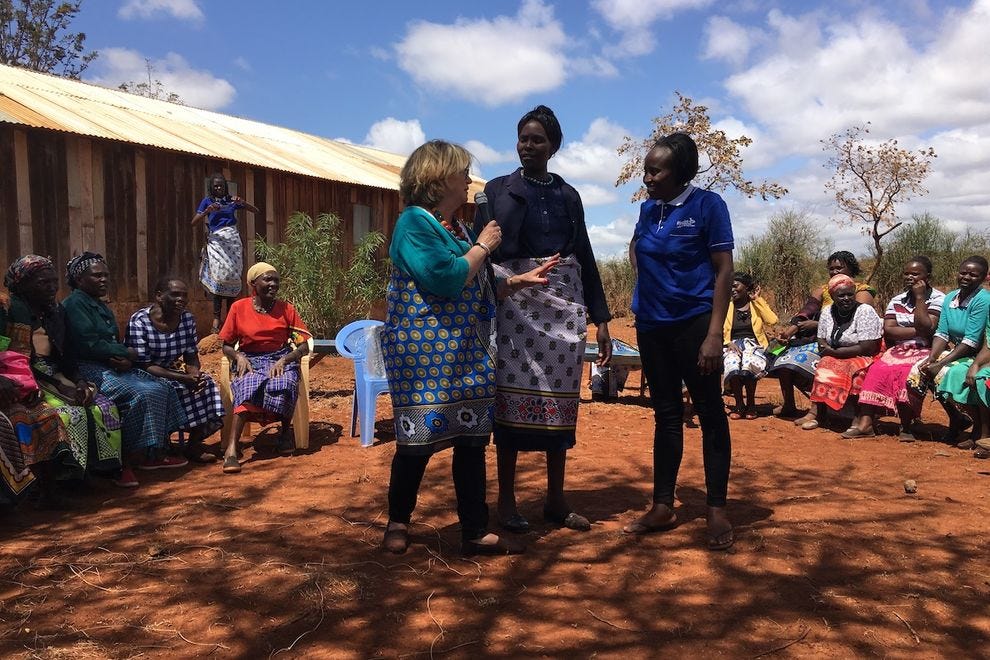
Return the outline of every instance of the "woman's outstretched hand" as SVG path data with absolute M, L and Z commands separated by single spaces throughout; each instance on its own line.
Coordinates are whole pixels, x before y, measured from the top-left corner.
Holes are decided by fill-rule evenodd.
M 498 298 L 503 299 L 522 289 L 538 285 L 545 286 L 549 283 L 548 273 L 560 263 L 560 254 L 554 254 L 546 259 L 544 262 L 535 268 L 525 273 L 513 275 L 505 279 L 500 281 L 498 289 Z

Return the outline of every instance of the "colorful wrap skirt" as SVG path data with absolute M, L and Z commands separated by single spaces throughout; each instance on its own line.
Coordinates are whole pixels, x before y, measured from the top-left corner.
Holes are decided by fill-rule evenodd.
M 819 348 L 816 340 L 805 344 L 789 347 L 783 353 L 776 357 L 767 372 L 768 376 L 773 377 L 777 376 L 781 370 L 790 370 L 794 375 L 795 384 L 802 389 L 809 387 L 814 379 L 820 358 Z
M 839 410 L 843 408 L 849 396 L 858 395 L 865 377 L 866 371 L 874 361 L 874 357 L 859 356 L 851 358 L 838 358 L 827 356 L 819 360 L 809 399 L 814 403 L 823 403 L 833 410 Z
M 494 440 L 498 446 L 517 451 L 567 450 L 575 445 L 580 389 L 587 333 L 587 325 L 580 266 L 575 256 L 571 255 L 562 259 L 549 275 L 549 285 L 532 287 L 517 292 L 498 303 L 498 322 Z M 546 259 L 512 259 L 494 266 L 496 276 L 505 278 L 533 270 Z
M 163 379 L 175 390 L 186 417 L 186 422 L 182 429 L 186 430 L 199 430 L 205 439 L 223 427 L 223 419 L 225 412 L 218 388 L 212 377 L 203 372 L 203 383 L 199 389 L 195 389 L 175 380 Z
M 744 380 L 757 380 L 765 376 L 768 362 L 767 355 L 764 348 L 754 339 L 750 338 L 732 340 L 729 346 L 723 349 L 723 382 L 737 377 Z
M 974 387 L 970 387 L 965 384 L 965 379 L 969 369 L 972 365 L 973 357 L 967 357 L 953 362 L 943 368 L 936 377 L 934 387 L 934 393 L 936 398 L 943 402 L 953 402 L 963 405 L 977 405 L 981 402 L 980 389 L 986 389 L 978 383 Z
M 445 298 L 420 289 L 411 277 L 394 268 L 387 291 L 387 319 L 381 333 L 383 359 L 389 384 L 395 419 L 397 452 L 408 454 L 431 454 L 453 445 L 483 446 L 488 443 L 492 429 L 492 407 L 495 395 L 495 368 L 492 345 L 495 310 L 493 289 L 484 268 L 461 292 L 457 298 Z
M 293 350 L 287 346 L 275 352 L 252 353 L 243 352 L 253 370 L 240 377 L 235 377 L 236 363 L 231 365 L 232 373 L 231 389 L 234 409 L 234 413 L 261 413 L 268 420 L 292 418 L 298 397 L 300 371 L 299 362 L 285 363 L 282 375 L 274 378 L 268 375 L 271 367 L 281 358 Z
M 228 297 L 236 297 L 240 293 L 242 286 L 243 250 L 240 234 L 235 226 L 227 226 L 208 233 L 206 242 L 201 255 L 200 281 L 210 294 Z
M 859 403 L 874 406 L 891 415 L 897 414 L 898 406 L 906 407 L 911 410 L 915 418 L 920 415 L 923 402 L 923 394 L 916 389 L 908 388 L 908 380 L 913 368 L 930 355 L 930 348 L 909 343 L 894 346 L 880 355 L 867 371 L 859 396 Z
M 33 405 L 18 403 L 12 404 L 0 412 L 0 498 L 13 502 L 35 479 L 29 467 L 35 464 L 50 460 L 55 457 L 60 448 L 68 448 L 69 440 L 57 412 L 41 402 Z

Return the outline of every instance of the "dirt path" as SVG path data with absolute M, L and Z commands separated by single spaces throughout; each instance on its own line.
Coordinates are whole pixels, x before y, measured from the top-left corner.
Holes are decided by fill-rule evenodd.
M 704 549 L 704 493 L 699 430 L 689 428 L 676 508 L 683 524 L 664 534 L 632 539 L 620 527 L 646 505 L 652 484 L 652 413 L 646 401 L 630 394 L 613 403 L 590 402 L 584 392 L 577 448 L 570 454 L 568 481 L 572 504 L 595 523 L 589 534 L 551 528 L 540 521 L 545 480 L 542 456 L 527 456 L 520 462 L 520 508 L 534 524 L 527 555 L 471 561 L 459 559 L 449 452 L 431 462 L 417 508 L 414 545 L 402 558 L 380 552 L 392 438 L 388 399 L 379 399 L 378 445 L 364 450 L 347 435 L 351 364 L 337 357 L 314 368 L 311 450 L 288 459 L 275 456 L 271 433 L 262 433 L 240 476 L 222 476 L 217 466 L 142 474 L 142 488 L 128 493 L 97 482 L 72 514 L 41 513 L 23 506 L 0 519 L 0 653 L 4 657 L 264 657 L 281 650 L 278 657 L 650 657 L 758 657 L 976 657 L 986 653 L 990 639 L 990 565 L 987 561 L 990 463 L 933 441 L 899 444 L 894 436 L 849 442 L 826 430 L 804 432 L 776 419 L 732 422 L 734 453 L 729 509 L 737 527 L 737 545 L 727 554 Z M 757 402 L 768 408 L 776 383 L 764 381 Z M 489 500 L 495 497 L 493 452 L 489 452 Z M 631 340 L 632 329 L 618 322 L 612 334 Z M 917 494 L 905 494 L 904 479 L 917 480 Z

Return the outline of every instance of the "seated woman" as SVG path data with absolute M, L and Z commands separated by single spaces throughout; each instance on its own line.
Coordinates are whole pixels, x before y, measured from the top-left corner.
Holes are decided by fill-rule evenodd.
M 11 338 L 11 349 L 29 356 L 33 376 L 40 388 L 42 401 L 56 410 L 66 430 L 67 445 L 57 448 L 54 460 L 57 479 L 80 479 L 88 470 L 96 474 L 118 477 L 121 469 L 121 423 L 117 407 L 91 383 L 81 377 L 76 364 L 67 354 L 67 327 L 65 311 L 55 300 L 58 287 L 58 278 L 54 264 L 47 258 L 36 255 L 27 255 L 16 260 L 7 270 L 3 282 L 11 293 L 9 306 L 0 310 L 0 332 Z M 129 485 L 116 478 L 117 485 Z
M 280 455 L 291 455 L 295 449 L 290 426 L 298 395 L 299 362 L 309 351 L 308 339 L 312 336 L 293 306 L 286 301 L 277 299 L 280 277 L 275 267 L 260 261 L 247 270 L 247 282 L 252 291 L 252 297 L 240 299 L 231 304 L 227 317 L 219 335 L 223 342 L 223 353 L 229 359 L 234 377 L 231 384 L 234 417 L 224 456 L 223 469 L 225 473 L 241 472 L 237 452 L 239 440 L 248 417 L 259 418 L 264 422 L 281 421 L 281 428 L 277 445 Z
M 166 454 L 170 434 L 185 425 L 185 417 L 175 390 L 163 381 L 140 369 L 133 368 L 137 353 L 120 342 L 116 318 L 102 298 L 108 294 L 109 269 L 102 255 L 85 251 L 67 263 L 67 281 L 73 291 L 62 303 L 65 308 L 69 331 L 68 354 L 77 361 L 80 375 L 92 382 L 117 405 L 121 415 L 124 470 L 121 481 L 134 486 L 138 483 L 129 466 L 147 470 L 184 467 L 188 462 L 184 459 Z
M 909 385 L 922 392 L 931 388 L 949 416 L 949 430 L 942 440 L 946 442 L 958 442 L 959 435 L 973 424 L 973 416 L 980 401 L 977 389 L 973 387 L 972 379 L 968 378 L 974 355 L 980 347 L 986 331 L 990 306 L 990 293 L 982 287 L 988 272 L 988 262 L 981 256 L 971 256 L 960 265 L 957 277 L 958 288 L 946 294 L 929 356 L 909 378 Z M 956 445 L 963 449 L 972 449 L 976 443 L 970 438 Z M 980 437 L 984 430 L 976 428 L 972 437 Z M 959 407 L 971 413 L 966 414 Z
M 761 296 L 751 275 L 738 271 L 734 275 L 730 302 L 723 329 L 723 383 L 732 390 L 736 405 L 730 415 L 729 419 L 756 419 L 755 394 L 757 381 L 765 375 L 768 360 L 765 352 L 768 342 L 765 326 L 776 324 L 779 319 Z M 743 387 L 746 391 L 746 405 L 743 405 Z
M 790 321 L 790 325 L 780 333 L 779 339 L 787 343 L 789 348 L 775 359 L 766 375 L 779 379 L 783 401 L 782 405 L 774 409 L 774 415 L 781 417 L 797 417 L 797 411 L 794 395 L 794 387 L 807 392 L 813 381 L 819 359 L 819 345 L 816 340 L 819 313 L 824 306 L 832 304 L 828 286 L 824 285 L 810 293 L 805 305 Z M 854 255 L 847 251 L 838 251 L 829 256 L 826 263 L 830 279 L 840 273 L 855 279 L 860 273 L 860 267 Z M 856 283 L 856 302 L 872 305 L 876 291 L 866 283 Z M 794 422 L 799 425 L 808 420 L 803 418 Z
M 57 412 L 41 402 L 39 389 L 32 375 L 28 357 L 13 351 L 1 351 L 0 356 L 0 487 L 0 501 L 15 503 L 37 476 L 42 495 L 38 502 L 39 508 L 65 508 L 55 493 L 55 458 L 61 450 L 69 445 L 69 440 Z
M 217 457 L 203 448 L 203 441 L 223 427 L 224 408 L 216 385 L 209 375 L 201 371 L 198 355 L 198 341 L 195 318 L 186 308 L 188 300 L 188 285 L 178 278 L 164 277 L 157 284 L 155 290 L 155 303 L 134 313 L 129 320 L 125 344 L 136 352 L 135 364 L 155 376 L 165 380 L 176 391 L 185 413 L 186 422 L 182 429 L 189 432 L 189 438 L 185 451 L 186 458 L 197 463 L 214 463 Z
M 833 302 L 822 310 L 817 332 L 820 357 L 810 396 L 813 407 L 806 416 L 798 420 L 802 429 L 809 430 L 816 429 L 823 420 L 826 407 L 838 411 L 844 406 L 848 398 L 858 394 L 867 368 L 872 364 L 874 357 L 880 350 L 882 331 L 882 321 L 871 305 L 861 303 L 856 300 L 856 283 L 848 275 L 840 274 L 830 278 L 828 289 Z
M 904 265 L 903 274 L 906 291 L 891 300 L 884 314 L 884 340 L 888 349 L 869 367 L 859 395 L 859 417 L 857 423 L 841 435 L 847 438 L 875 435 L 874 421 L 877 416 L 898 414 L 901 421 L 901 442 L 913 442 L 912 422 L 920 416 L 923 397 L 907 388 L 907 380 L 912 367 L 929 356 L 932 339 L 939 321 L 945 294 L 931 287 L 932 263 L 926 256 L 914 256 Z

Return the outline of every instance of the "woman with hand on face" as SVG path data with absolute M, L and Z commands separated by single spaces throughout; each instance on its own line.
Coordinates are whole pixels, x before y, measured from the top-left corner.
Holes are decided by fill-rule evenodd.
M 217 457 L 203 448 L 203 441 L 223 426 L 224 408 L 216 385 L 208 374 L 201 372 L 198 354 L 198 340 L 195 317 L 186 309 L 189 288 L 183 280 L 164 276 L 155 287 L 155 303 L 134 313 L 130 318 L 124 343 L 136 352 L 136 365 L 166 382 L 176 391 L 186 416 L 186 423 L 182 430 L 190 432 L 184 456 L 191 461 L 199 463 L 214 463 Z
M 823 422 L 826 407 L 838 411 L 844 406 L 848 398 L 858 396 L 866 372 L 880 349 L 882 333 L 882 321 L 871 305 L 856 301 L 856 283 L 846 274 L 838 274 L 829 280 L 828 291 L 833 302 L 822 310 L 817 330 L 820 359 L 812 386 L 810 398 L 812 409 L 801 424 L 803 430 L 814 430 Z M 857 423 L 856 419 L 846 433 L 852 433 Z
M 944 299 L 930 354 L 909 377 L 909 385 L 920 391 L 931 388 L 949 417 L 949 428 L 942 441 L 954 443 L 961 449 L 972 449 L 975 445 L 973 438 L 980 438 L 985 431 L 981 428 L 974 429 L 973 437 L 959 442 L 959 435 L 976 421 L 974 406 L 981 405 L 975 378 L 979 365 L 974 366 L 973 357 L 984 342 L 988 324 L 988 311 L 990 307 L 990 292 L 983 288 L 988 272 L 988 261 L 980 256 L 971 256 L 960 265 L 957 276 L 958 289 L 949 292 Z
M 683 450 L 683 415 L 682 382 L 686 385 L 701 424 L 707 499 L 707 529 L 709 550 L 726 550 L 732 545 L 734 538 L 731 524 L 725 512 L 731 453 L 729 428 L 721 395 L 721 370 L 723 334 L 733 275 L 733 236 L 727 207 L 718 194 L 690 185 L 699 168 L 699 154 L 694 140 L 685 133 L 675 133 L 660 139 L 644 159 L 644 183 L 650 199 L 643 203 L 629 252 L 637 275 L 632 307 L 636 319 L 637 339 L 655 413 L 653 505 L 648 512 L 624 528 L 625 533 L 644 534 L 672 528 L 678 522 L 674 511 L 675 487 Z
M 869 368 L 859 394 L 859 420 L 842 435 L 848 438 L 875 435 L 874 421 L 878 416 L 898 414 L 901 421 L 900 441 L 914 442 L 911 428 L 914 420 L 920 416 L 923 400 L 922 394 L 908 388 L 906 383 L 913 367 L 930 355 L 932 341 L 940 316 L 945 294 L 930 285 L 932 263 L 926 256 L 914 256 L 904 265 L 903 274 L 906 291 L 890 300 L 884 315 L 884 338 L 887 349 Z
M 69 328 L 69 354 L 77 361 L 80 375 L 94 384 L 117 405 L 121 415 L 124 468 L 120 485 L 136 486 L 137 482 L 128 465 L 147 470 L 183 467 L 188 463 L 185 459 L 166 455 L 170 435 L 185 424 L 185 417 L 175 391 L 161 380 L 134 366 L 137 353 L 120 342 L 116 318 L 102 298 L 107 295 L 110 272 L 102 255 L 86 251 L 67 263 L 67 282 L 74 291 L 63 301 Z
M 768 360 L 765 350 L 769 343 L 765 328 L 778 322 L 777 316 L 762 297 L 751 275 L 741 272 L 736 272 L 733 279 L 731 298 L 723 329 L 723 341 L 725 346 L 723 354 L 723 381 L 731 389 L 735 402 L 735 409 L 729 414 L 730 419 L 756 419 L 755 394 L 757 381 L 765 375 Z M 743 388 L 746 392 L 746 404 L 743 403 Z
M 11 348 L 29 356 L 32 374 L 40 389 L 41 400 L 57 412 L 66 430 L 67 443 L 58 447 L 53 458 L 55 476 L 60 479 L 82 478 L 87 471 L 103 476 L 115 477 L 121 471 L 121 422 L 117 407 L 90 382 L 81 377 L 75 362 L 67 353 L 68 334 L 65 310 L 56 301 L 58 278 L 54 264 L 48 258 L 37 255 L 26 255 L 13 262 L 5 274 L 4 283 L 12 294 L 7 308 L 0 307 L 0 333 L 12 339 Z
M 561 127 L 551 108 L 542 105 L 525 114 L 517 124 L 517 150 L 522 166 L 511 174 L 491 180 L 484 188 L 502 233 L 502 244 L 491 254 L 497 275 L 504 277 L 525 273 L 555 255 L 561 255 L 559 265 L 549 274 L 550 286 L 528 289 L 501 301 L 498 307 L 498 345 L 494 440 L 497 447 L 499 487 L 498 516 L 501 527 L 517 533 L 528 531 L 530 525 L 518 510 L 514 493 L 518 451 L 545 451 L 547 463 L 547 492 L 543 517 L 549 522 L 580 531 L 590 530 L 590 521 L 570 508 L 564 493 L 566 451 L 575 445 L 579 397 L 588 318 L 595 324 L 600 366 L 609 363 L 612 347 L 607 324 L 611 317 L 585 223 L 583 206 L 578 192 L 557 174 L 548 172 L 548 161 L 561 148 Z M 484 222 L 479 212 L 474 223 L 476 231 L 482 230 Z
M 227 300 L 229 310 L 232 301 L 241 291 L 241 276 L 243 264 L 243 247 L 237 227 L 236 210 L 245 209 L 252 213 L 259 213 L 257 208 L 239 197 L 230 195 L 225 177 L 218 172 L 210 177 L 210 194 L 201 201 L 191 222 L 193 226 L 206 219 L 207 242 L 203 249 L 200 276 L 201 283 L 213 296 L 214 319 L 212 333 L 218 332 L 221 322 L 223 300 Z
M 237 473 L 242 470 L 238 459 L 238 443 L 248 417 L 261 418 L 264 422 L 281 421 L 281 427 L 277 445 L 278 452 L 284 456 L 293 455 L 295 448 L 290 426 L 298 396 L 299 362 L 309 351 L 310 332 L 291 303 L 277 298 L 281 277 L 272 264 L 260 262 L 249 268 L 246 279 L 254 295 L 233 302 L 219 335 L 223 342 L 223 353 L 230 361 L 234 377 L 231 383 L 234 419 L 226 446 L 223 467 L 224 473 Z
M 548 284 L 547 272 L 559 262 L 555 255 L 529 272 L 496 279 L 490 272 L 487 256 L 499 247 L 503 234 L 495 221 L 487 223 L 476 237 L 454 214 L 465 204 L 470 183 L 470 154 L 461 146 L 436 139 L 418 147 L 407 160 L 400 174 L 400 192 L 406 207 L 397 220 L 388 252 L 394 266 L 387 294 L 387 318 L 382 331 L 382 345 L 396 425 L 396 451 L 392 462 L 388 496 L 389 518 L 382 545 L 390 553 L 404 553 L 410 543 L 408 530 L 422 479 L 431 455 L 453 446 L 453 478 L 464 555 L 521 553 L 525 548 L 515 542 L 487 531 L 485 448 L 492 432 L 492 405 L 495 394 L 494 321 L 496 300 L 528 287 Z
M 816 340 L 819 314 L 824 306 L 833 304 L 827 284 L 811 292 L 803 308 L 790 320 L 790 324 L 779 334 L 778 339 L 788 344 L 787 350 L 775 358 L 768 371 L 768 376 L 778 378 L 783 399 L 782 405 L 774 409 L 773 415 L 784 418 L 798 417 L 794 391 L 795 387 L 808 392 L 815 376 L 819 357 L 819 344 Z M 826 261 L 829 278 L 843 274 L 855 279 L 861 271 L 856 257 L 849 251 L 839 251 L 830 255 Z M 856 302 L 872 305 L 876 291 L 869 284 L 855 283 Z M 799 426 L 816 418 L 812 410 L 793 422 Z

